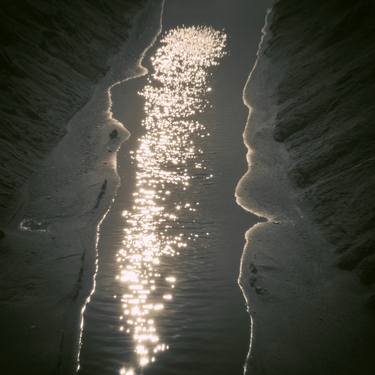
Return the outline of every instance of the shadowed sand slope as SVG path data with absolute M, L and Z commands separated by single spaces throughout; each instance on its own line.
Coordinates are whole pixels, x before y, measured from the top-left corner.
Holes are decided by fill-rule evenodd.
M 374 109 L 370 94 L 373 88 L 373 6 L 368 2 L 315 2 L 282 0 L 277 2 L 268 17 L 268 25 L 258 56 L 258 60 L 243 95 L 251 111 L 244 137 L 249 149 L 248 158 L 249 170 L 239 183 L 237 190 L 237 201 L 247 209 L 267 218 L 268 222 L 259 224 L 248 231 L 246 248 L 243 256 L 240 281 L 245 292 L 254 324 L 252 349 L 248 362 L 248 374 L 282 374 L 373 374 L 372 350 L 375 337 L 373 313 L 366 302 L 372 299 L 373 287 L 361 285 L 356 274 L 338 270 L 336 265 L 351 269 L 356 266 L 363 282 L 371 283 L 373 275 L 372 246 L 374 235 L 374 199 L 372 193 L 374 170 L 372 113 Z
M 111 88 L 117 83 L 143 73 L 139 63 L 144 52 L 153 41 L 160 28 L 161 1 L 152 1 L 135 15 L 128 38 L 111 60 L 110 69 L 97 83 L 90 99 L 65 125 L 68 132 L 53 149 L 30 178 L 26 188 L 27 193 L 22 207 L 1 239 L 0 305 L 1 337 L 0 373 L 20 375 L 73 374 L 77 355 L 81 309 L 92 288 L 96 261 L 96 237 L 101 222 L 111 204 L 119 183 L 116 166 L 118 149 L 129 133 L 120 122 L 112 118 L 111 107 Z M 47 127 L 45 132 L 36 128 L 42 138 L 51 128 Z M 84 58 L 88 65 L 91 59 L 89 55 Z M 20 171 L 12 164 L 13 173 Z M 123 23 L 125 36 L 128 24 Z M 56 98 L 51 94 L 50 105 Z M 42 147 L 39 143 L 29 147 Z M 57 76 L 63 81 L 65 76 Z M 41 95 L 47 93 L 37 91 Z M 37 82 L 42 85 L 44 81 Z
M 71 1 L 6 1 L 2 3 L 0 14 L 0 42 L 1 46 L 0 63 L 0 93 L 1 97 L 0 114 L 1 120 L 0 143 L 0 225 L 4 225 L 16 203 L 14 198 L 15 194 L 38 168 L 41 160 L 45 158 L 66 132 L 66 125 L 75 112 L 87 102 L 94 89 L 94 85 L 105 75 L 109 68 L 108 59 L 118 51 L 120 44 L 126 40 L 131 18 L 145 1 L 139 0 L 112 1 L 108 2 L 85 0 L 77 2 Z
M 292 162 L 288 173 L 302 200 L 308 203 L 312 216 L 337 251 L 337 264 L 344 269 L 356 269 L 362 282 L 370 285 L 375 279 L 375 197 L 373 193 L 375 185 L 375 153 L 374 149 L 375 133 L 374 121 L 375 107 L 372 94 L 375 87 L 374 48 L 375 28 L 373 21 L 375 6 L 370 1 L 322 2 L 314 3 L 313 7 L 309 2 L 280 1 L 275 7 L 271 30 L 273 37 L 266 52 L 274 64 L 283 64 L 285 68 L 284 77 L 276 89 L 279 108 L 275 123 L 274 138 L 285 145 Z M 283 51 L 281 47 L 288 45 Z

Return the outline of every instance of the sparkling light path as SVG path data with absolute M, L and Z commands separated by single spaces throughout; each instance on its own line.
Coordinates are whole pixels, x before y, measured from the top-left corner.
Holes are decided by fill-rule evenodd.
M 209 103 L 206 95 L 212 90 L 209 86 L 210 68 L 218 64 L 225 53 L 226 35 L 209 27 L 181 27 L 169 31 L 161 38 L 160 45 L 151 59 L 152 69 L 146 85 L 139 94 L 145 98 L 145 117 L 142 123 L 146 133 L 139 139 L 138 147 L 132 155 L 135 165 L 135 190 L 133 194 L 133 204 L 130 210 L 123 212 L 125 223 L 123 243 L 117 253 L 118 271 L 116 279 L 122 285 L 123 295 L 114 297 L 121 300 L 123 313 L 120 317 L 120 331 L 131 336 L 134 343 L 136 363 L 125 364 L 120 370 L 120 375 L 136 375 L 139 369 L 155 361 L 158 353 L 169 349 L 168 345 L 162 341 L 157 328 L 158 315 L 162 314 L 166 303 L 173 299 L 173 290 L 178 281 L 173 274 L 162 274 L 160 267 L 165 257 L 174 257 L 187 247 L 189 239 L 197 235 L 184 235 L 179 219 L 184 217 L 184 212 L 194 212 L 200 202 L 187 202 L 177 198 L 175 193 L 189 190 L 193 169 L 206 169 L 201 156 L 202 152 L 193 140 L 210 135 L 203 124 L 194 117 L 203 112 Z M 170 291 L 160 293 L 160 289 Z

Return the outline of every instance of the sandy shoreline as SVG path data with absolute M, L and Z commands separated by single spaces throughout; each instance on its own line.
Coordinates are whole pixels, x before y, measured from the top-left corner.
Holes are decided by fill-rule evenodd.
M 241 1 L 222 17 L 221 10 L 226 6 L 225 1 L 216 2 L 218 8 L 213 13 L 210 4 L 175 2 L 170 1 L 166 6 L 163 22 L 163 30 L 185 25 L 211 25 L 219 30 L 225 27 L 230 38 L 230 58 L 223 62 L 222 70 L 214 73 L 212 91 L 213 109 L 204 120 L 210 130 L 209 154 L 205 155 L 214 171 L 215 181 L 202 189 L 199 185 L 193 186 L 194 192 L 177 198 L 193 202 L 198 199 L 202 210 L 196 224 L 189 224 L 192 230 L 197 226 L 198 233 L 214 230 L 211 240 L 193 244 L 187 253 L 174 261 L 165 259 L 167 267 L 172 267 L 179 281 L 168 312 L 159 317 L 156 323 L 162 334 L 159 338 L 170 345 L 170 349 L 149 369 L 150 373 L 214 374 L 242 373 L 248 345 L 248 332 L 249 322 L 243 298 L 237 284 L 240 257 L 244 242 L 243 233 L 248 226 L 255 222 L 255 217 L 244 212 L 234 202 L 234 186 L 246 168 L 245 149 L 242 144 L 241 136 L 246 118 L 246 110 L 242 102 L 241 93 L 250 68 L 254 61 L 265 12 L 265 5 L 258 1 L 251 3 Z M 141 90 L 144 78 L 117 86 L 113 91 L 115 116 L 123 122 L 129 122 L 132 136 L 119 153 L 120 174 L 128 177 L 121 186 L 112 210 L 103 224 L 99 263 L 98 290 L 88 308 L 88 323 L 83 342 L 82 361 L 82 372 L 86 374 L 91 372 L 112 373 L 122 365 L 128 367 L 133 347 L 132 338 L 118 332 L 121 307 L 111 296 L 124 292 L 124 288 L 115 282 L 113 276 L 119 271 L 113 261 L 121 244 L 124 221 L 120 214 L 124 210 L 129 211 L 132 206 L 133 185 L 130 181 L 134 167 L 129 164 L 129 150 L 136 150 L 138 138 L 144 131 L 139 125 L 142 118 L 142 100 L 134 94 Z M 251 23 L 247 15 L 252 10 Z M 183 220 L 191 221 L 190 217 Z M 219 354 L 220 358 L 213 361 Z
M 70 121 L 67 134 L 44 162 L 41 169 L 30 181 L 22 210 L 18 212 L 2 242 L 4 254 L 3 261 L 7 268 L 2 274 L 3 287 L 1 317 L 3 322 L 7 322 L 2 335 L 4 342 L 2 346 L 4 359 L 0 359 L 0 368 L 13 374 L 32 374 L 71 373 L 74 365 L 81 306 L 91 289 L 93 274 L 95 270 L 95 238 L 98 224 L 110 206 L 119 183 L 119 178 L 116 171 L 116 154 L 121 144 L 128 138 L 129 134 L 122 124 L 111 118 L 109 89 L 116 83 L 143 74 L 139 62 L 158 32 L 162 1 L 150 1 L 146 7 L 135 19 L 127 41 L 118 54 L 111 62 L 111 69 L 97 87 L 91 99 Z M 19 231 L 14 225 L 22 221 L 25 230 Z M 15 359 L 22 357 L 22 363 Z
M 287 174 L 291 161 L 283 145 L 274 140 L 273 133 L 276 115 L 281 110 L 275 94 L 277 85 L 283 77 L 284 69 L 281 63 L 275 67 L 264 52 L 272 38 L 270 30 L 266 27 L 256 63 L 244 91 L 244 99 L 249 109 L 249 118 L 244 134 L 244 141 L 248 148 L 248 159 L 249 169 L 237 185 L 236 194 L 238 203 L 246 209 L 269 220 L 252 227 L 246 234 L 247 241 L 242 258 L 240 279 L 253 321 L 253 338 L 247 366 L 247 374 L 305 374 L 342 374 L 355 373 L 355 368 L 367 367 L 362 360 L 366 359 L 366 349 L 371 347 L 370 335 L 365 332 L 371 322 L 360 308 L 363 290 L 349 274 L 341 273 L 336 271 L 334 249 L 324 238 L 308 214 L 309 210 L 300 199 L 297 190 L 291 183 Z M 268 16 L 268 24 L 272 22 L 272 12 Z

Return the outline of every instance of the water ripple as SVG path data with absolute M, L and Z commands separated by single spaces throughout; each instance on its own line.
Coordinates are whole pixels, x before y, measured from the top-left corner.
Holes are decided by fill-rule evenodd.
M 204 112 L 209 104 L 209 80 L 212 67 L 217 65 L 225 54 L 226 36 L 224 32 L 215 30 L 210 27 L 181 27 L 170 30 L 161 39 L 160 46 L 151 58 L 152 70 L 145 86 L 139 93 L 145 100 L 144 108 L 145 114 L 142 124 L 145 131 L 138 141 L 137 148 L 132 154 L 135 165 L 135 188 L 132 206 L 128 211 L 123 211 L 124 223 L 124 234 L 121 247 L 117 253 L 118 272 L 116 278 L 122 289 L 122 294 L 113 297 L 121 301 L 120 331 L 132 338 L 135 354 L 134 359 L 119 371 L 123 375 L 133 375 L 141 368 L 155 361 L 158 353 L 168 349 L 168 344 L 163 342 L 158 331 L 157 321 L 164 308 L 173 298 L 175 288 L 178 282 L 176 274 L 163 272 L 160 266 L 166 258 L 178 256 L 186 247 L 188 243 L 200 237 L 209 235 L 193 228 L 187 233 L 185 228 L 186 220 L 194 224 L 194 214 L 199 208 L 199 202 L 189 202 L 187 193 L 190 186 L 195 178 L 211 179 L 212 175 L 207 173 L 201 150 L 196 140 L 210 135 L 205 126 L 194 117 L 198 114 Z

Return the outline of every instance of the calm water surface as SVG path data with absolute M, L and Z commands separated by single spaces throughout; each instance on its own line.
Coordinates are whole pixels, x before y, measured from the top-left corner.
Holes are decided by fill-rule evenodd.
M 247 114 L 241 100 L 242 88 L 252 64 L 245 64 L 234 71 L 238 42 L 231 48 L 231 22 L 203 22 L 184 11 L 176 2 L 167 2 L 164 31 L 143 62 L 150 71 L 145 77 L 130 81 L 113 89 L 114 113 L 131 131 L 132 136 L 119 153 L 119 171 L 122 181 L 114 206 L 101 227 L 99 246 L 99 271 L 96 278 L 96 289 L 85 311 L 79 374 L 120 374 L 125 375 L 148 374 L 241 374 L 248 348 L 249 336 L 249 322 L 244 301 L 237 282 L 244 231 L 256 221 L 237 207 L 234 201 L 235 184 L 246 168 L 245 153 L 241 136 Z M 190 11 L 201 9 L 196 2 L 191 2 Z M 259 17 L 258 39 L 263 19 Z M 184 19 L 178 20 L 190 16 L 190 24 Z

